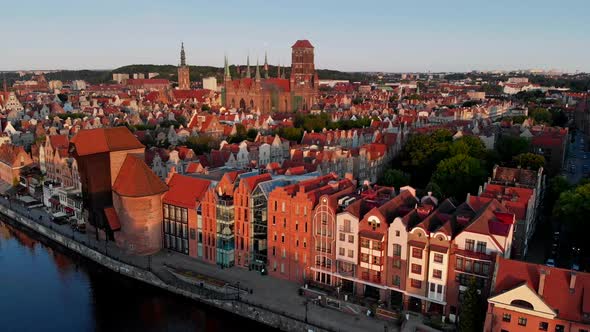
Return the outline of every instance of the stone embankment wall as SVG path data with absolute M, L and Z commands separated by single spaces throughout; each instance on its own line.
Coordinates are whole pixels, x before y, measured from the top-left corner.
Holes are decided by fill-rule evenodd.
M 169 291 L 230 312 L 284 331 L 327 331 L 322 329 L 309 325 L 301 321 L 287 317 L 259 307 L 258 306 L 236 301 L 228 301 L 208 299 L 196 294 L 170 285 L 164 282 L 153 273 L 121 262 L 105 255 L 78 242 L 60 234 L 11 210 L 4 206 L 0 206 L 0 213 L 14 221 L 49 239 L 54 241 L 67 248 L 97 263 L 125 276 L 138 280 Z

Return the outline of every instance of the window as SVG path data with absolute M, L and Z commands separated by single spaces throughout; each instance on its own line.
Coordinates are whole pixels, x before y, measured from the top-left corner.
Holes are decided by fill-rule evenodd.
M 421 286 L 422 282 L 420 280 L 412 279 L 411 280 L 411 286 L 414 288 L 421 288 Z
M 400 232 L 401 231 L 397 230 L 395 232 L 396 237 L 399 237 L 400 236 Z
M 527 322 L 527 318 L 521 317 L 519 317 L 518 320 L 518 325 L 522 326 L 526 326 Z
M 344 256 L 345 254 L 345 249 L 341 247 L 340 249 L 339 247 L 339 254 L 340 256 Z
M 437 269 L 434 269 L 433 272 L 433 277 L 437 279 L 441 279 L 442 277 L 442 271 Z
M 281 242 L 284 243 L 285 241 L 285 236 L 283 233 L 281 236 Z
M 442 263 L 443 261 L 443 255 L 441 254 L 435 253 L 434 256 L 434 262 L 438 263 Z
M 443 286 L 441 285 L 437 285 L 437 292 L 438 294 L 442 294 L 442 292 Z
M 393 264 L 394 267 L 399 269 L 400 267 L 401 269 L 401 260 L 399 259 L 394 259 Z
M 555 328 L 555 332 L 562 332 L 566 329 L 564 329 L 564 325 L 557 324 Z
M 346 237 L 344 233 L 340 233 L 339 236 L 339 240 L 343 242 L 346 240 Z
M 412 264 L 411 267 L 412 274 L 413 273 L 420 274 L 421 272 L 421 265 L 416 264 Z
M 430 292 L 434 293 L 436 288 L 436 284 L 432 283 L 430 283 Z
M 348 251 L 348 257 L 352 258 L 354 255 L 354 251 L 350 249 Z
M 361 253 L 361 258 L 360 256 L 361 262 L 363 262 L 368 263 L 369 261 L 369 255 L 367 254 Z
M 399 275 L 395 275 L 393 279 L 393 285 L 396 286 L 400 286 L 401 282 L 400 276 Z
M 354 235 L 349 235 L 348 238 L 348 242 L 350 243 L 354 243 Z
M 475 242 L 474 240 L 466 239 L 465 242 L 465 250 L 472 251 L 476 250 L 475 249 Z
M 540 322 L 539 325 L 539 330 L 543 331 L 547 331 L 548 329 L 548 323 L 546 322 Z
M 511 314 L 508 314 L 507 313 L 503 314 L 503 316 L 502 321 L 505 322 L 510 322 L 511 320 Z
M 486 242 L 478 241 L 477 244 L 477 252 L 482 253 L 486 253 Z
M 371 242 L 367 239 L 363 239 L 365 238 L 361 239 L 361 247 L 365 248 L 369 248 L 369 242 Z
M 347 219 L 345 219 L 344 222 L 344 232 L 350 233 L 351 231 L 351 221 Z
M 412 257 L 421 259 L 422 257 L 422 249 L 418 248 L 412 248 Z
M 462 270 L 463 268 L 463 260 L 464 262 L 463 258 L 459 257 L 457 257 L 457 260 L 456 267 L 458 270 Z
M 373 260 L 372 259 L 372 264 L 380 265 L 381 263 L 381 257 L 376 256 L 372 256 Z
M 401 256 L 401 245 L 397 244 L 393 244 L 393 255 L 396 256 Z

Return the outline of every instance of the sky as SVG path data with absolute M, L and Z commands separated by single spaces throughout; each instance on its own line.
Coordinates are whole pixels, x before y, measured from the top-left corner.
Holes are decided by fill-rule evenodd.
M 315 47 L 316 68 L 348 71 L 423 72 L 532 69 L 590 72 L 590 1 L 586 0 L 492 0 L 467 1 L 457 0 L 384 1 L 280 0 L 217 0 L 213 1 L 163 0 L 158 1 L 112 0 L 89 1 L 85 0 L 18 1 L 0 0 L 3 15 L 0 21 L 0 31 L 4 31 L 0 48 L 0 70 L 51 69 L 111 69 L 130 64 L 178 64 L 180 43 L 184 41 L 188 64 L 222 66 L 224 55 L 234 64 L 245 64 L 248 54 L 253 65 L 258 60 L 263 63 L 265 51 L 271 64 L 290 65 L 290 47 L 297 39 L 309 39 Z

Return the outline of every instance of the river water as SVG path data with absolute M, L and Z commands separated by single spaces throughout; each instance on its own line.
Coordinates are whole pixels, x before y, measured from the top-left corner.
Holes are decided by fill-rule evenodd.
M 161 331 L 271 331 L 267 327 L 220 310 L 212 308 L 121 276 L 107 269 L 74 254 L 29 232 L 0 220 L 0 332 L 23 331 Z

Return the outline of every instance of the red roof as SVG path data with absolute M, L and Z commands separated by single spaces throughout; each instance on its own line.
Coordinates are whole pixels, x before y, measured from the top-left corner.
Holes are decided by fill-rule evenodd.
M 160 194 L 166 192 L 168 188 L 159 177 L 155 175 L 145 162 L 135 155 L 128 154 L 123 163 L 113 186 L 113 191 L 121 196 L 136 197 L 142 197 Z
M 117 214 L 114 208 L 112 207 L 106 207 L 108 208 L 104 208 L 104 212 L 111 230 L 113 231 L 117 231 L 121 228 L 119 219 Z
M 90 155 L 100 153 L 116 151 L 136 149 L 144 147 L 132 133 L 124 126 L 119 127 L 90 129 L 88 130 L 81 130 L 73 137 L 71 141 L 75 146 L 76 152 L 79 156 Z
M 310 40 L 298 40 L 293 44 L 292 48 L 313 48 L 312 44 L 308 41 Z
M 201 200 L 211 183 L 211 181 L 182 175 L 175 173 L 168 183 L 169 189 L 163 199 L 164 203 L 186 208 L 191 209 L 196 208 L 196 202 Z
M 49 137 L 51 145 L 54 148 L 68 148 L 69 146 L 69 140 L 67 136 L 68 135 L 51 135 Z
M 587 293 L 590 288 L 590 274 L 582 272 L 575 272 L 576 276 L 575 282 L 573 290 L 570 290 L 570 284 L 572 271 L 564 269 L 556 268 L 513 260 L 506 259 L 499 257 L 496 283 L 493 287 L 493 293 L 498 294 L 513 289 L 525 283 L 534 291 L 538 291 L 540 276 L 540 270 L 543 269 L 548 272 L 545 278 L 542 300 L 550 307 L 557 312 L 557 317 L 561 319 L 580 322 L 583 318 L 583 313 L 590 313 L 590 298 Z

